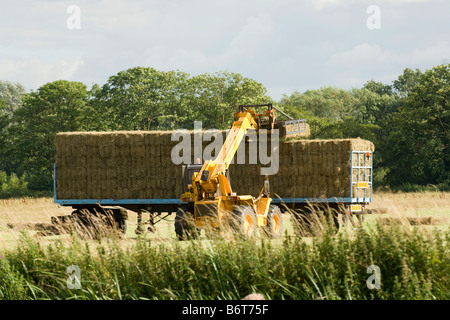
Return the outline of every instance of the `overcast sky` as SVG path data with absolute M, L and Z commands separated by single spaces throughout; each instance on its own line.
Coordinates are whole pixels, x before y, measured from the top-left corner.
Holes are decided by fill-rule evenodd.
M 0 6 L 0 79 L 22 83 L 27 90 L 34 90 L 47 82 L 63 79 L 84 82 L 89 88 L 95 83 L 103 85 L 108 77 L 128 68 L 138 66 L 152 67 L 163 71 L 178 70 L 194 75 L 222 71 L 237 72 L 263 83 L 272 99 L 279 100 L 283 94 L 329 86 L 344 88 L 360 87 L 370 79 L 389 83 L 398 77 L 405 68 L 429 69 L 436 65 L 450 62 L 450 1 L 446 0 L 308 0 L 304 1 L 284 0 L 179 0 L 141 1 L 135 0 L 61 1 L 1 0 Z M 80 9 L 78 30 L 76 12 L 69 9 L 73 4 Z M 379 17 L 376 11 L 368 10 L 371 5 L 379 7 Z

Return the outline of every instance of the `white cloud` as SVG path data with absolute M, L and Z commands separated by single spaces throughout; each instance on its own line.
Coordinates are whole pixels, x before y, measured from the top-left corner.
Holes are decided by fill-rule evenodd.
M 230 46 L 232 50 L 258 50 L 263 42 L 269 37 L 273 35 L 273 22 L 268 14 L 261 14 L 258 16 L 251 16 L 248 18 L 246 23 L 233 40 L 231 41 Z
M 161 70 L 180 70 L 194 75 L 207 72 L 228 71 L 237 72 L 261 82 L 276 100 L 283 91 L 312 89 L 325 85 L 345 86 L 362 83 L 372 78 L 383 79 L 401 74 L 405 67 L 425 69 L 449 61 L 450 42 L 448 13 L 450 0 L 312 0 L 305 1 L 287 0 L 252 0 L 246 1 L 194 0 L 152 1 L 130 0 L 63 1 L 44 0 L 40 1 L 22 0 L 19 2 L 4 2 L 0 11 L 0 78 L 19 82 L 31 89 L 61 78 L 92 84 L 102 84 L 112 75 L 127 68 L 138 66 L 151 67 Z M 380 5 L 382 12 L 382 30 L 368 30 L 366 24 L 367 14 L 364 8 L 372 4 Z M 81 30 L 68 30 L 66 26 L 66 7 L 74 3 L 81 8 Z
M 351 50 L 338 52 L 336 53 L 329 59 L 328 64 L 333 65 L 354 65 L 360 67 L 387 65 L 391 65 L 396 64 L 416 66 L 441 64 L 444 61 L 450 59 L 450 44 L 445 41 L 441 41 L 436 44 L 425 48 L 417 48 L 408 52 L 401 52 L 384 49 L 379 45 L 364 43 L 354 46 Z
M 381 45 L 364 43 L 356 45 L 350 50 L 338 52 L 332 55 L 326 64 L 331 71 L 333 83 L 338 83 L 342 86 L 349 87 L 359 87 L 369 80 L 372 79 L 386 83 L 392 82 L 402 73 L 405 68 L 418 68 L 423 71 L 431 68 L 439 64 L 449 63 L 450 59 L 450 44 L 445 41 L 441 41 L 428 47 L 423 47 L 405 51 L 389 49 L 385 49 Z
M 71 78 L 83 63 L 83 61 L 79 60 L 71 61 L 61 60 L 51 63 L 46 63 L 38 59 L 24 60 L 0 59 L 0 76 L 1 80 L 8 80 L 14 82 L 18 82 L 24 85 L 28 89 L 36 89 L 45 83 L 61 79 L 66 80 L 70 80 Z
M 334 5 L 342 4 L 342 0 L 312 0 L 312 3 L 314 7 L 318 10 L 322 10 L 323 9 L 327 6 Z
M 205 48 L 200 47 L 196 48 L 185 47 L 174 44 L 172 50 L 169 46 L 157 45 L 151 45 L 144 53 L 146 64 L 151 65 L 157 63 L 164 69 L 179 69 L 184 71 L 197 73 L 208 72 L 213 72 L 226 69 L 233 65 L 242 61 L 247 61 L 256 57 L 264 50 L 269 48 L 271 38 L 274 34 L 274 26 L 270 16 L 266 14 L 260 14 L 260 15 L 248 17 L 245 23 L 235 34 L 230 40 L 227 45 L 224 42 L 223 50 L 217 50 L 209 54 L 205 53 Z
M 141 3 L 134 1 L 108 0 L 107 1 L 103 0 L 89 6 L 80 4 L 82 20 L 86 20 L 87 25 L 91 27 L 94 26 L 102 31 L 117 32 L 120 34 L 124 31 L 133 31 L 139 34 L 146 32 L 155 21 L 158 14 L 156 10 L 151 10 L 143 7 Z
M 432 0 L 376 0 L 378 1 L 370 0 L 310 0 L 310 3 L 319 11 L 327 7 L 339 5 L 340 6 L 353 5 L 365 3 L 368 5 L 373 4 L 381 4 L 383 3 L 391 5 L 399 5 L 413 3 L 426 3 L 434 1 Z
M 228 46 L 225 51 L 216 55 L 213 59 L 213 64 L 220 66 L 228 66 L 243 60 L 253 59 L 269 48 L 271 41 L 271 39 L 274 35 L 274 25 L 270 15 L 266 14 L 259 14 L 261 15 L 248 17 L 246 23 L 238 32 L 234 38 L 230 41 Z

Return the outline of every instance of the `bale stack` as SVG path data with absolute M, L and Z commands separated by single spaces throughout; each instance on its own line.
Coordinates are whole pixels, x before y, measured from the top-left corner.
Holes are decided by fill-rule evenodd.
M 315 198 L 350 197 L 350 190 L 351 174 L 354 181 L 367 181 L 370 174 L 370 169 L 360 169 L 359 178 L 356 171 L 351 169 L 351 151 L 374 151 L 374 146 L 372 142 L 360 139 L 338 139 L 334 140 L 292 140 L 279 143 L 279 169 L 277 174 L 269 177 L 272 196 L 299 198 Z M 261 190 L 265 177 L 260 175 L 261 165 L 252 165 L 236 164 L 231 167 L 231 178 L 233 191 L 241 194 L 248 193 L 256 196 Z M 360 163 L 363 167 L 365 154 L 360 154 Z M 356 164 L 358 155 L 354 155 L 353 160 Z M 356 193 L 356 184 L 353 189 L 353 197 Z M 365 196 L 371 196 L 367 192 Z M 365 164 L 369 164 L 368 159 Z
M 150 199 L 181 198 L 181 165 L 176 165 L 172 162 L 171 155 L 172 149 L 180 142 L 171 140 L 171 131 L 118 131 L 116 132 L 90 132 L 60 133 L 56 135 L 57 195 L 59 199 Z M 272 196 L 309 198 L 350 197 L 350 178 L 353 174 L 353 181 L 364 180 L 364 170 L 360 171 L 359 177 L 350 170 L 352 150 L 373 151 L 374 147 L 370 141 L 359 139 L 343 139 L 339 140 L 292 140 L 279 143 L 279 168 L 277 174 L 270 177 Z M 264 178 L 260 173 L 260 169 L 271 165 L 249 164 L 248 141 L 246 147 L 246 164 L 238 164 L 236 160 L 230 167 L 232 189 L 239 194 L 249 194 L 257 196 L 263 186 Z M 191 131 L 191 164 L 194 160 L 193 135 Z M 210 142 L 203 142 L 204 149 Z M 364 155 L 360 157 L 361 166 Z M 365 170 L 366 176 L 370 172 Z M 353 161 L 357 161 L 356 155 Z
M 173 166 L 171 159 L 171 149 L 175 143 L 170 141 L 171 133 L 161 132 L 120 131 L 122 132 L 93 132 L 61 133 L 56 135 L 55 141 L 57 152 L 57 190 L 58 198 L 65 199 L 132 199 L 165 198 L 167 194 L 174 196 L 176 182 L 173 177 L 178 177 L 182 170 L 177 166 Z

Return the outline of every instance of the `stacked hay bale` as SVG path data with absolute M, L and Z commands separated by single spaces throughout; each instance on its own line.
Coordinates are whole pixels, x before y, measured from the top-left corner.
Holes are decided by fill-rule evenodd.
M 57 170 L 57 194 L 59 199 L 135 199 L 164 198 L 168 195 L 174 196 L 176 182 L 174 178 L 180 176 L 181 168 L 173 165 L 170 156 L 173 145 L 170 132 L 160 132 L 122 131 L 120 132 L 93 132 L 61 133 L 56 135 L 55 141 L 57 152 L 56 156 Z
M 351 151 L 374 151 L 374 146 L 372 142 L 360 139 L 339 139 L 335 140 L 293 140 L 279 143 L 279 169 L 276 175 L 269 177 L 272 197 L 308 198 L 350 197 L 350 191 L 351 175 L 353 175 L 353 181 L 367 181 L 370 174 L 370 169 L 360 169 L 358 178 L 356 170 L 351 171 Z M 260 175 L 261 165 L 236 164 L 231 167 L 231 177 L 233 190 L 240 194 L 248 194 L 257 195 L 261 190 L 265 177 Z M 365 158 L 366 154 L 360 154 L 360 165 L 363 166 L 365 159 L 368 166 L 371 159 Z M 358 155 L 354 154 L 352 162 L 357 163 Z M 353 189 L 353 197 L 356 193 L 356 184 Z M 367 192 L 365 196 L 371 196 Z
M 59 199 L 148 199 L 181 198 L 181 166 L 173 163 L 171 157 L 172 148 L 180 142 L 171 140 L 172 131 L 118 131 L 116 132 L 82 132 L 57 134 L 55 141 L 57 152 L 56 156 L 57 170 L 57 195 Z M 350 197 L 350 178 L 353 174 L 353 181 L 364 180 L 364 172 L 368 177 L 369 169 L 361 169 L 358 177 L 350 170 L 352 150 L 365 151 L 374 151 L 374 146 L 370 141 L 359 139 L 343 139 L 339 140 L 296 140 L 279 142 L 279 166 L 277 174 L 270 177 L 272 196 L 308 198 Z M 234 192 L 257 196 L 262 188 L 265 177 L 261 175 L 261 168 L 272 165 L 249 164 L 249 142 L 242 145 L 246 147 L 246 164 L 239 164 L 235 157 L 235 163 L 230 166 L 231 184 Z M 191 163 L 194 162 L 193 134 L 191 131 Z M 360 155 L 360 163 L 362 166 L 365 155 Z M 210 142 L 203 142 L 204 149 Z M 358 159 L 355 154 L 353 161 L 357 163 Z

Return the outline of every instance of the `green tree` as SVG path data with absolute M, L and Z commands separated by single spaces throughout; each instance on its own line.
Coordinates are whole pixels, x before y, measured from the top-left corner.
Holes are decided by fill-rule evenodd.
M 342 132 L 337 133 L 336 130 L 342 129 L 342 122 L 348 118 L 356 119 L 362 114 L 361 105 L 362 102 L 352 92 L 337 88 L 331 87 L 325 87 L 317 90 L 309 90 L 303 93 L 297 91 L 289 96 L 284 95 L 280 102 L 280 106 L 288 114 L 294 118 L 300 119 L 305 118 L 310 127 L 311 134 L 311 138 L 329 138 L 333 137 L 332 131 L 337 134 L 336 138 L 341 137 L 346 134 Z M 364 106 L 363 113 L 366 110 Z
M 393 87 L 399 96 L 403 97 L 407 97 L 410 92 L 416 85 L 418 81 L 421 77 L 422 76 L 422 72 L 418 69 L 414 71 L 410 68 L 406 68 L 403 73 L 403 74 L 399 76 L 397 80 L 394 80 L 392 87 Z
M 369 80 L 371 81 L 368 81 L 364 84 L 363 89 L 366 89 L 381 96 L 387 94 L 387 95 L 391 95 L 393 94 L 393 90 L 392 86 L 383 84 L 382 82 L 377 82 L 373 80 Z
M 8 166 L 8 151 L 7 153 L 8 142 L 7 129 L 9 125 L 10 121 L 11 115 L 7 110 L 7 106 L 5 102 L 2 100 L 0 100 L 0 166 L 1 170 L 6 170 Z
M 309 126 L 310 130 L 310 138 L 320 138 L 322 130 L 326 127 L 330 125 L 336 121 L 332 119 L 325 117 L 319 117 L 315 115 L 310 111 L 306 110 L 306 108 L 295 104 L 291 104 L 290 97 L 284 96 L 280 102 L 279 107 L 286 113 L 290 116 L 295 119 L 305 119 Z
M 9 81 L 0 81 L 0 100 L 4 102 L 6 106 L 6 111 L 11 114 L 21 106 L 22 102 L 22 97 L 25 93 L 25 88 L 21 84 L 17 83 L 12 83 Z
M 185 88 L 184 83 L 188 76 L 186 73 L 173 71 L 167 72 L 159 71 L 152 68 L 136 67 L 124 71 L 120 71 L 117 75 L 111 76 L 106 83 L 102 86 L 100 90 L 95 89 L 93 103 L 99 112 L 103 123 L 112 130 L 139 130 L 172 129 L 177 126 L 178 117 L 185 117 L 184 110 L 180 104 L 180 98 L 183 93 Z
M 423 73 L 416 71 L 417 79 L 414 80 L 414 86 L 407 89 L 408 94 L 403 100 L 398 112 L 391 114 L 385 127 L 390 131 L 386 142 L 386 150 L 384 157 L 389 168 L 388 180 L 393 184 L 413 183 L 422 185 L 429 184 L 450 183 L 450 134 L 449 130 L 450 120 L 450 64 L 437 66 Z
M 270 102 L 270 98 L 266 96 L 266 88 L 260 83 L 252 79 L 244 77 L 240 73 L 223 72 L 218 73 L 197 75 L 188 80 L 188 90 L 183 98 L 184 104 L 188 105 L 192 112 L 190 120 L 192 122 L 186 126 L 190 129 L 193 125 L 193 120 L 203 121 L 203 128 L 227 129 L 233 123 L 233 115 L 238 109 L 238 105 L 253 104 L 261 104 Z
M 322 127 L 322 129 L 317 134 L 320 138 L 325 139 L 334 139 L 355 138 L 359 138 L 366 139 L 372 141 L 376 146 L 378 138 L 377 134 L 380 128 L 379 126 L 373 124 L 361 123 L 355 120 L 354 118 L 348 117 L 346 119 L 334 122 Z
M 390 93 L 382 93 L 386 90 L 370 90 L 365 86 L 361 89 L 353 88 L 350 92 L 354 98 L 354 106 L 355 114 L 354 118 L 360 123 L 382 125 L 386 120 L 386 116 L 391 113 L 396 111 L 399 105 L 399 98 L 397 95 Z
M 11 143 L 10 138 L 7 133 L 8 128 L 10 125 L 12 115 L 22 104 L 22 98 L 25 93 L 24 87 L 18 83 L 12 83 L 9 81 L 0 81 L 0 170 L 5 170 L 10 174 L 12 168 L 10 164 L 10 147 Z
M 351 117 L 355 117 L 355 99 L 350 92 L 343 89 L 332 87 L 324 87 L 317 90 L 309 90 L 303 93 L 295 92 L 288 97 L 284 96 L 280 103 L 283 105 L 289 105 L 291 110 L 296 107 L 301 107 L 310 112 L 316 117 L 327 118 L 334 120 L 342 120 L 350 116 Z
M 26 181 L 26 176 L 24 173 L 20 178 L 13 172 L 9 177 L 5 171 L 0 171 L 0 198 L 18 197 L 22 197 L 28 195 L 28 184 Z
M 89 130 L 95 121 L 93 110 L 88 104 L 89 92 L 83 83 L 60 80 L 43 85 L 39 89 L 24 96 L 23 105 L 15 111 L 12 120 L 12 124 L 8 130 L 12 143 L 11 153 L 13 156 L 11 160 L 14 166 L 16 173 L 21 174 L 27 172 L 30 190 L 51 190 L 53 165 L 55 158 L 55 152 L 54 137 L 57 132 L 68 131 Z
M 152 68 L 137 67 L 120 72 L 116 75 L 109 78 L 107 83 L 93 93 L 94 97 L 92 103 L 99 112 L 103 123 L 110 129 L 117 130 L 167 130 L 181 128 L 193 129 L 195 119 L 203 122 L 203 127 L 227 128 L 232 120 L 232 114 L 236 111 L 239 104 L 252 103 L 261 103 L 270 99 L 265 96 L 266 90 L 262 84 L 236 73 L 228 73 L 204 74 L 192 77 L 185 73 L 172 71 L 166 72 L 156 70 Z

